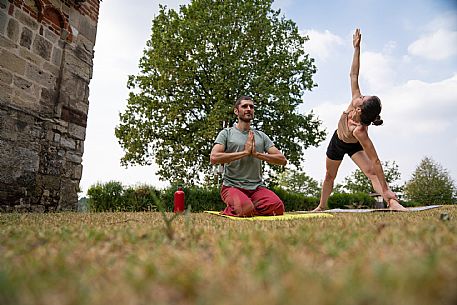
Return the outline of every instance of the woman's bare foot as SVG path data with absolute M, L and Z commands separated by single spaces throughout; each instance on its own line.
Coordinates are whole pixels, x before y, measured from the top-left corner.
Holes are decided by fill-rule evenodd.
M 407 209 L 400 204 L 397 200 L 391 199 L 389 202 L 388 206 L 389 210 L 396 211 L 400 211 L 404 212 L 409 210 Z
M 322 212 L 326 210 L 324 209 L 319 206 L 317 207 L 313 210 L 310 212 Z

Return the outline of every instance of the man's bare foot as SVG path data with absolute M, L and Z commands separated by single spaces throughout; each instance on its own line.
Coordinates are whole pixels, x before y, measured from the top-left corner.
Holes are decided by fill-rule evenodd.
M 396 211 L 400 211 L 404 212 L 409 210 L 404 207 L 397 201 L 393 199 L 392 198 L 389 202 L 388 206 L 389 210 Z
M 326 210 L 324 209 L 319 206 L 317 207 L 313 210 L 310 212 L 322 212 Z

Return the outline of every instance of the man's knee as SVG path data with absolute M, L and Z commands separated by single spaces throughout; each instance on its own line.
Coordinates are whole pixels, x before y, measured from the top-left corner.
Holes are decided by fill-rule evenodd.
M 267 216 L 279 215 L 283 215 L 285 210 L 284 205 L 281 199 L 275 195 L 274 195 L 272 196 L 271 196 L 267 199 L 261 200 L 264 202 L 259 202 L 257 205 L 256 209 L 258 214 L 260 215 Z
M 254 216 L 255 212 L 255 208 L 253 203 L 250 201 L 239 201 L 239 203 L 234 202 L 234 209 L 235 213 L 239 216 Z
M 275 206 L 274 212 L 273 210 L 274 215 L 283 215 L 285 211 L 284 203 L 280 200 L 276 202 L 275 202 L 274 206 Z

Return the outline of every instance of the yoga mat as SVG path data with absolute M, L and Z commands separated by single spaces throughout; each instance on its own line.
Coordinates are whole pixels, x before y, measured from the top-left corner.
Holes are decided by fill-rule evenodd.
M 318 213 L 360 213 L 379 212 L 400 212 L 387 209 L 342 209 L 338 208 L 336 209 L 331 209 L 320 212 Z M 441 207 L 441 205 L 433 205 L 429 206 L 415 207 L 411 207 L 405 208 L 410 212 L 415 212 L 427 210 L 435 208 Z M 313 212 L 307 211 L 298 211 L 294 213 L 312 214 L 311 213 Z
M 310 218 L 325 217 L 327 218 L 334 217 L 333 215 L 326 213 L 306 213 L 308 214 L 303 213 L 299 214 L 285 213 L 284 215 L 272 216 L 264 216 L 242 217 L 237 217 L 225 215 L 222 214 L 218 211 L 205 211 L 203 212 L 215 215 L 220 216 L 234 220 L 251 221 L 255 221 L 260 220 L 260 221 L 283 220 L 288 220 L 301 219 Z

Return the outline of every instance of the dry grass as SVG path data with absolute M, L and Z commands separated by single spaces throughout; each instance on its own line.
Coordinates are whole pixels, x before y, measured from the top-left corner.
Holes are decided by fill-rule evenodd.
M 125 213 L 0 214 L 0 304 L 228 304 L 457 304 L 457 206 L 412 213 L 338 214 L 333 218 L 270 222 L 238 222 L 206 214 L 196 214 L 180 217 L 173 223 L 174 237 L 171 241 L 165 234 L 164 222 L 160 213 Z M 442 213 L 447 213 L 451 220 L 440 220 Z

